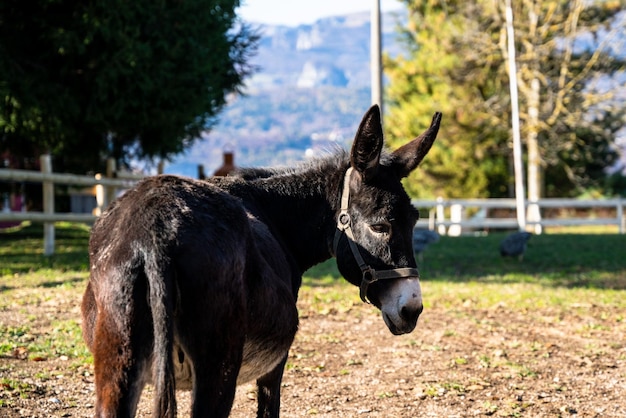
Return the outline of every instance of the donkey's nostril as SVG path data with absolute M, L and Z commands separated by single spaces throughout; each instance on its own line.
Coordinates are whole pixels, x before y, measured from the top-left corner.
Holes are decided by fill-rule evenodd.
M 423 309 L 423 304 L 420 303 L 413 306 L 405 306 L 401 308 L 400 315 L 405 321 L 410 322 L 416 322 Z

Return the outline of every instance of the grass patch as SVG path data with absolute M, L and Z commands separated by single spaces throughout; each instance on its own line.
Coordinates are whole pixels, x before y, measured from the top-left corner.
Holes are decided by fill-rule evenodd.
M 68 359 L 77 359 L 81 361 L 88 361 L 90 355 L 83 342 L 80 326 L 76 320 L 55 321 L 46 333 L 32 332 L 30 326 L 25 325 L 15 326 L 0 324 L 0 357 L 11 357 L 36 361 L 41 361 L 53 358 L 64 357 Z
M 55 255 L 47 257 L 43 255 L 43 225 L 24 223 L 20 226 L 0 233 L 0 314 L 13 312 L 4 323 L 0 316 L 0 356 L 38 361 L 62 357 L 79 361 L 89 361 L 90 356 L 83 342 L 78 318 L 74 318 L 64 310 L 78 306 L 88 273 L 88 249 L 89 228 L 83 224 L 59 223 L 55 224 Z M 33 310 L 39 314 L 30 315 Z
M 25 382 L 21 380 L 15 380 L 6 378 L 2 378 L 0 381 L 0 388 L 6 391 L 11 392 L 13 396 L 17 396 L 21 398 L 27 398 L 31 392 L 35 391 L 36 387 L 34 385 Z
M 67 223 L 55 223 L 55 254 L 51 256 L 43 256 L 43 225 L 25 222 L 21 226 L 4 231 L 0 230 L 0 258 L 3 262 L 0 266 L 0 277 L 27 273 L 35 271 L 46 276 L 51 276 L 58 272 L 77 271 L 88 271 L 88 254 L 87 247 L 89 235 L 89 227 L 83 224 Z
M 531 237 L 524 260 L 500 257 L 498 247 L 505 234 L 495 233 L 485 236 L 443 237 L 424 251 L 420 266 L 426 308 L 445 308 L 455 312 L 502 307 L 509 309 L 526 311 L 546 307 L 555 308 L 554 317 L 545 320 L 558 320 L 559 310 L 578 311 L 582 317 L 591 307 L 613 323 L 623 323 L 626 304 L 626 235 L 610 234 L 545 234 Z M 88 276 L 88 245 L 89 227 L 79 224 L 60 223 L 56 227 L 56 254 L 50 258 L 42 255 L 42 225 L 25 225 L 0 234 L 0 310 L 15 309 L 16 305 L 28 310 L 29 304 L 40 304 L 60 295 L 70 295 L 78 304 Z M 324 314 L 349 311 L 360 304 L 358 289 L 341 278 L 336 266 L 335 260 L 331 259 L 306 271 L 299 298 L 307 301 L 306 311 Z M 42 355 L 66 355 L 70 357 L 81 357 L 85 353 L 72 347 L 79 346 L 80 331 L 75 323 L 51 323 L 51 341 L 67 338 L 69 342 L 67 346 L 37 339 L 29 343 L 29 349 Z M 0 335 L 0 350 L 9 350 L 7 342 L 18 341 L 23 328 L 2 328 Z M 24 293 L 29 287 L 38 291 Z
M 506 234 L 495 233 L 485 236 L 441 237 L 440 241 L 429 246 L 423 254 L 419 268 L 421 273 L 425 307 L 459 310 L 486 309 L 503 306 L 509 309 L 522 310 L 550 307 L 558 310 L 577 310 L 583 315 L 586 310 L 604 308 L 609 316 L 617 322 L 624 321 L 623 310 L 626 306 L 626 235 L 610 234 L 543 234 L 532 237 L 523 260 L 503 258 L 499 255 L 499 244 Z M 319 291 L 321 286 L 327 302 L 342 298 L 359 304 L 358 289 L 341 279 L 335 260 L 331 259 L 307 271 L 304 278 L 302 292 Z
M 505 233 L 493 233 L 485 236 L 441 237 L 440 241 L 429 246 L 424 253 L 419 266 L 423 282 L 472 282 L 504 284 L 515 283 L 534 283 L 549 287 L 589 288 L 626 290 L 626 235 L 612 234 L 545 234 L 532 236 L 524 260 L 499 257 L 499 244 Z M 54 281 L 68 273 L 88 273 L 88 250 L 89 226 L 81 224 L 56 223 L 56 253 L 48 257 L 43 255 L 43 227 L 39 224 L 25 223 L 20 227 L 0 232 L 0 277 L 19 275 L 42 285 L 55 286 L 61 283 L 72 283 L 66 278 Z M 340 278 L 335 261 L 331 259 L 308 270 L 305 274 L 304 285 L 314 287 L 333 287 Z M 83 274 L 74 275 L 82 279 Z M 28 273 L 35 273 L 32 278 Z
M 441 237 L 440 241 L 429 246 L 423 254 L 419 268 L 424 283 L 439 282 L 467 283 L 472 282 L 503 284 L 520 283 L 538 284 L 547 287 L 589 288 L 626 290 L 626 235 L 612 234 L 545 234 L 533 236 L 529 242 L 527 251 L 523 260 L 503 258 L 499 255 L 499 245 L 505 234 L 499 232 L 484 236 Z M 330 280 L 338 280 L 340 275 L 336 268 L 334 259 L 311 268 L 307 273 L 305 283 L 311 286 L 328 285 Z

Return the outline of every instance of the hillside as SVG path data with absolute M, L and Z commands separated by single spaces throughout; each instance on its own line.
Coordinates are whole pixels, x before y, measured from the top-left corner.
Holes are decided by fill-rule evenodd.
M 247 83 L 245 96 L 233 96 L 221 115 L 219 124 L 189 151 L 168 166 L 167 172 L 195 176 L 197 164 L 203 164 L 208 175 L 221 165 L 223 149 L 235 151 L 235 164 L 243 166 L 283 165 L 303 160 L 308 155 L 350 143 L 362 116 L 370 105 L 370 35 L 369 12 L 354 14 L 321 19 L 311 25 L 289 26 L 256 25 L 261 36 L 258 53 L 251 62 L 259 70 Z M 394 56 L 400 51 L 395 32 L 396 23 L 400 17 L 395 13 L 383 14 L 383 49 Z

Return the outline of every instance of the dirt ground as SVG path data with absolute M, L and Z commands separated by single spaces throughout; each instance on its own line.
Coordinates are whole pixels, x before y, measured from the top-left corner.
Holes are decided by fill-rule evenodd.
M 509 310 L 504 303 L 489 309 L 477 309 L 469 300 L 456 308 L 427 308 L 419 320 L 418 328 L 410 335 L 395 337 L 387 330 L 376 309 L 358 302 L 328 305 L 324 310 L 314 305 L 315 293 L 300 295 L 301 327 L 291 352 L 283 382 L 281 411 L 283 417 L 461 417 L 484 416 L 531 417 L 626 417 L 626 313 L 606 307 L 576 306 L 564 310 L 542 307 L 526 312 Z M 12 356 L 0 358 L 0 417 L 86 417 L 94 414 L 94 386 L 91 365 L 78 363 L 71 358 L 24 359 L 25 354 L 17 348 Z M 24 323 L 27 317 L 38 319 L 30 324 L 32 333 L 47 333 L 52 321 L 80 317 L 76 293 L 43 288 L 50 295 L 27 305 L 19 294 L 13 308 L 0 310 L 0 323 L 7 325 Z M 255 387 L 248 385 L 239 388 L 231 417 L 249 417 L 256 415 Z M 149 386 L 142 397 L 139 416 L 150 417 L 151 391 Z M 189 393 L 179 392 L 179 416 L 189 416 Z M 23 390 L 17 390 L 9 381 L 23 382 Z

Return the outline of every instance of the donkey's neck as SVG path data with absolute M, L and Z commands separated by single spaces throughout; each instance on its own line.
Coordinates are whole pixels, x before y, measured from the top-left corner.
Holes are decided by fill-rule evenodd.
M 335 215 L 339 206 L 341 184 L 345 170 L 336 167 L 325 169 L 314 169 L 274 174 L 266 177 L 249 180 L 239 184 L 240 190 L 229 190 L 242 198 L 249 210 L 265 222 L 287 253 L 292 256 L 302 273 L 312 266 L 332 257 L 331 248 L 336 226 Z
M 259 194 L 258 199 L 263 202 L 263 207 L 272 209 L 263 214 L 269 226 L 280 238 L 285 248 L 295 259 L 302 272 L 314 265 L 329 259 L 332 255 L 331 248 L 336 226 L 335 214 L 339 205 L 339 187 L 341 176 L 333 180 L 332 173 L 315 173 L 292 174 L 288 182 L 278 178 L 270 178 L 265 181 L 267 187 L 264 192 Z

